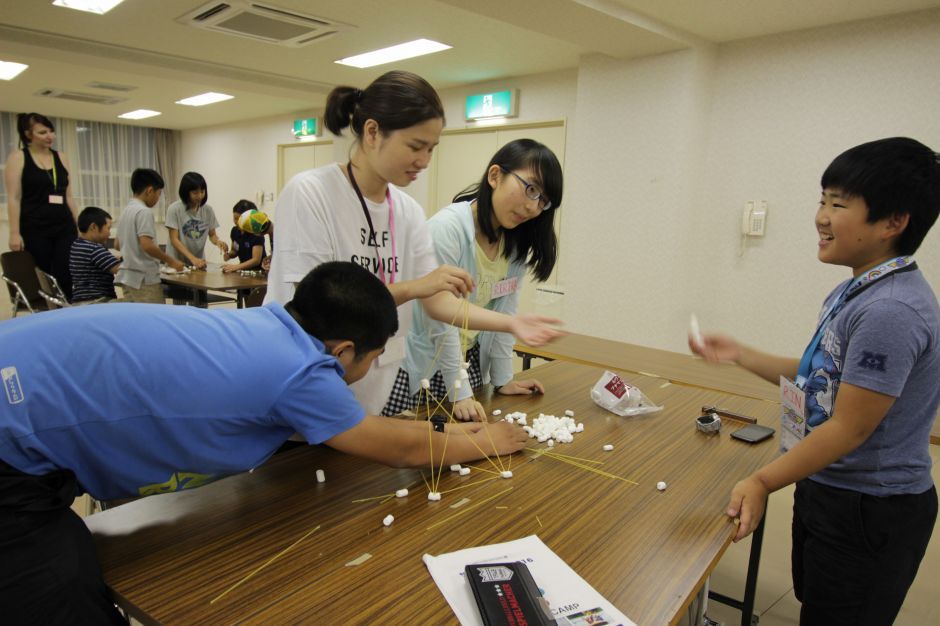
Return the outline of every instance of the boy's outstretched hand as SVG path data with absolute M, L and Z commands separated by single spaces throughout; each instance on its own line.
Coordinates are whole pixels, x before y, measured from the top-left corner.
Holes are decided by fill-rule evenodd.
M 514 453 L 524 448 L 529 438 L 528 435 L 522 427 L 504 421 L 500 421 L 481 428 L 474 435 L 479 446 L 487 455 L 504 455 Z
M 752 475 L 736 484 L 732 490 L 730 501 L 726 512 L 728 516 L 740 520 L 734 539 L 736 543 L 754 531 L 763 517 L 769 492 L 759 479 Z
M 690 334 L 688 338 L 688 344 L 691 351 L 695 354 L 700 356 L 707 361 L 712 363 L 727 362 L 736 362 L 740 359 L 741 351 L 741 345 L 734 339 L 728 336 L 719 334 L 702 335 L 703 344 L 699 344 L 694 337 Z
M 561 320 L 535 314 L 522 314 L 511 317 L 510 332 L 521 342 L 533 347 L 538 347 L 550 342 L 564 335 L 563 331 L 553 327 L 562 324 Z

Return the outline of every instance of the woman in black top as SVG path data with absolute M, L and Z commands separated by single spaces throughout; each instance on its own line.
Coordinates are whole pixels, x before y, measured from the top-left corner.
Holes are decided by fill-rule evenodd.
M 64 155 L 50 148 L 55 140 L 54 126 L 48 118 L 38 113 L 24 113 L 17 116 L 17 127 L 22 148 L 10 154 L 6 162 L 5 175 L 10 233 L 9 248 L 14 251 L 25 249 L 31 253 L 38 267 L 54 276 L 69 299 L 72 291 L 69 269 L 70 245 L 77 235 L 76 222 L 77 208 L 70 188 L 68 162 Z

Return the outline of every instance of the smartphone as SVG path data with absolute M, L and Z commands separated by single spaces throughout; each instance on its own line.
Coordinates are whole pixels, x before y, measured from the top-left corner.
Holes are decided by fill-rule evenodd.
M 775 433 L 775 429 L 769 427 L 753 424 L 737 430 L 731 433 L 731 437 L 750 443 L 756 443 L 772 437 Z

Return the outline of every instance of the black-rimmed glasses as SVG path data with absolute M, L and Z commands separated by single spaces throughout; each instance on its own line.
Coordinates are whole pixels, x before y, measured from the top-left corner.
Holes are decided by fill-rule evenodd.
M 531 200 L 537 201 L 539 210 L 543 212 L 548 210 L 552 207 L 552 203 L 537 186 L 529 182 L 514 172 L 503 166 L 499 166 L 504 172 L 512 174 L 524 187 L 524 192 L 526 197 Z

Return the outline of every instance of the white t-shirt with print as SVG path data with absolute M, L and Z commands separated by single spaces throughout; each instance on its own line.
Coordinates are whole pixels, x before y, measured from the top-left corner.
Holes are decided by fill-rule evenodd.
M 415 200 L 396 187 L 389 185 L 394 210 L 394 231 L 395 255 L 392 254 L 392 236 L 389 229 L 389 209 L 387 201 L 377 204 L 365 198 L 376 233 L 378 248 L 368 243 L 369 226 L 357 196 L 338 163 L 296 174 L 282 190 L 275 207 L 277 238 L 277 247 L 272 260 L 265 303 L 275 301 L 284 304 L 294 296 L 294 286 L 311 270 L 320 264 L 331 261 L 349 261 L 362 265 L 378 276 L 381 262 L 387 283 L 395 272 L 395 282 L 420 278 L 439 266 L 427 226 L 423 209 Z M 351 387 L 369 415 L 378 415 L 386 403 L 398 372 L 400 361 L 383 362 L 382 366 L 375 362 L 367 375 Z M 395 337 L 403 341 L 411 325 L 413 302 L 398 306 L 399 329 Z

